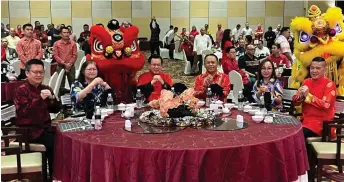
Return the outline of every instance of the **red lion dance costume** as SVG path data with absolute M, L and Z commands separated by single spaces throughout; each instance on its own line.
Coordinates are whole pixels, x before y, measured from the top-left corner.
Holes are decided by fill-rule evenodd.
M 99 73 L 104 79 L 116 92 L 116 103 L 125 102 L 129 102 L 133 100 L 132 94 L 132 90 L 136 85 L 136 79 L 135 81 L 136 72 L 142 69 L 144 65 L 145 59 L 144 55 L 140 52 L 137 40 L 139 31 L 138 27 L 130 25 L 129 27 L 120 26 L 118 21 L 114 19 L 109 21 L 107 28 L 96 25 L 92 27 L 89 41 L 91 48 L 91 55 L 86 55 L 86 60 L 91 60 L 96 62 L 99 69 Z

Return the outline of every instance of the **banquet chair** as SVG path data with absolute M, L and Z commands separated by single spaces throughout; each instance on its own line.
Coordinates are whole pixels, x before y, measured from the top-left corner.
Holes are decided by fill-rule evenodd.
M 292 78 L 291 75 L 288 79 L 288 87 L 289 89 L 292 81 Z
M 58 74 L 56 71 L 50 78 L 48 85 L 50 87 L 51 87 L 53 90 L 56 83 L 58 75 Z
M 161 48 L 159 45 L 160 55 L 162 58 L 163 59 L 169 59 L 170 58 L 169 55 L 169 49 L 165 48 L 164 49 L 165 42 L 163 39 L 162 46 Z
M 21 75 L 20 74 L 21 61 L 19 60 L 15 60 L 11 65 L 13 66 L 14 70 L 17 75 Z
M 76 73 L 75 78 L 75 79 L 79 79 L 78 78 L 80 74 L 81 68 L 83 63 L 86 62 L 86 56 L 84 56 L 81 61 L 78 67 L 74 67 L 76 68 L 75 75 Z
M 79 50 L 81 51 L 78 51 L 77 59 L 75 63 L 74 62 L 74 67 L 77 68 L 79 68 L 82 60 L 85 55 L 85 52 L 83 50 Z
M 64 75 L 65 71 L 66 70 L 62 69 L 59 74 L 57 78 L 56 84 L 55 85 L 53 89 L 54 94 L 56 97 L 57 98 L 59 97 L 59 93 L 61 84 L 62 83 L 62 79 L 65 79 Z
M 5 152 L 5 156 L 1 156 L 1 179 L 5 181 L 7 180 L 20 179 L 28 179 L 31 181 L 42 181 L 47 182 L 47 175 L 46 171 L 47 167 L 47 160 L 44 164 L 43 153 L 39 152 L 34 152 L 30 151 L 30 146 L 28 143 L 28 137 L 24 135 L 19 133 L 13 134 L 9 134 L 9 131 L 14 129 L 12 128 L 2 128 L 3 134 L 4 134 L 1 138 L 4 143 L 4 148 L 2 145 L 2 152 Z M 10 140 L 15 141 L 19 144 L 17 145 L 10 145 Z M 42 177 L 42 172 L 43 174 L 43 180 Z M 23 142 L 25 143 L 23 147 Z
M 342 128 L 344 128 L 344 119 L 339 119 L 333 123 L 329 124 L 324 137 L 325 141 L 319 142 L 312 142 L 311 145 L 311 155 L 312 161 L 310 164 L 311 172 L 310 179 L 314 181 L 315 175 L 314 175 L 316 170 L 317 177 L 317 181 L 321 181 L 322 177 L 322 171 L 323 165 L 336 165 L 338 168 L 339 173 L 343 173 L 342 166 L 344 162 L 344 147 L 342 144 L 342 140 L 344 136 L 341 132 Z M 337 132 L 337 138 L 335 142 L 331 142 L 330 139 L 331 128 L 335 128 Z M 335 121 L 323 121 L 326 122 L 333 122 Z
M 47 85 L 48 84 L 50 79 L 49 79 L 51 76 L 51 62 L 43 61 L 44 65 L 44 72 L 45 70 L 44 75 L 43 84 Z
M 181 46 L 181 41 L 179 40 L 174 42 L 176 43 L 175 44 L 174 57 L 175 60 L 184 60 L 185 62 L 186 55 L 184 50 L 182 49 L 183 50 L 179 51 L 180 44 Z
M 185 62 L 184 73 L 186 75 L 188 75 L 192 73 L 191 63 L 186 59 L 188 58 L 185 58 Z
M 232 90 L 232 94 L 231 98 L 233 103 L 237 103 L 238 99 L 239 91 L 241 91 L 245 88 L 244 87 L 241 75 L 236 71 L 234 70 L 232 70 L 229 74 L 230 81 L 233 86 Z

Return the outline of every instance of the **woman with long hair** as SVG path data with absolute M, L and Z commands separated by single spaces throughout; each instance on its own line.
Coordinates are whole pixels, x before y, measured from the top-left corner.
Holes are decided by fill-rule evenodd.
M 223 37 L 221 43 L 222 56 L 222 60 L 223 60 L 227 59 L 226 50 L 226 48 L 234 46 L 233 45 L 233 44 L 231 40 L 232 35 L 231 32 L 232 32 L 231 29 L 225 29 L 223 35 Z
M 84 109 L 84 106 L 90 103 L 102 106 L 105 106 L 106 104 L 107 97 L 109 93 L 113 93 L 111 88 L 103 79 L 98 76 L 98 70 L 99 70 L 95 62 L 91 61 L 86 61 L 82 66 L 80 72 L 80 74 L 77 81 L 74 82 L 71 87 L 71 95 L 72 101 L 74 105 L 74 108 L 80 109 Z
M 282 107 L 282 103 L 283 91 L 282 85 L 278 79 L 277 78 L 274 65 L 271 61 L 267 59 L 261 62 L 258 68 L 258 78 L 253 87 L 254 94 L 253 97 L 257 103 L 259 103 L 262 96 L 264 97 L 265 102 L 266 102 L 266 97 L 264 96 L 267 92 L 268 94 L 266 95 L 271 95 L 271 103 L 266 103 L 264 104 L 268 105 L 272 104 L 271 105 L 276 108 L 280 108 Z

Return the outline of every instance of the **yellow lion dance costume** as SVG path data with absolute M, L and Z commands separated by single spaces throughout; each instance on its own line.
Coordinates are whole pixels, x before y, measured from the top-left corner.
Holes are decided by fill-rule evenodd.
M 308 69 L 314 57 L 321 57 L 325 58 L 327 65 L 326 72 L 326 76 L 334 81 L 338 87 L 338 95 L 344 96 L 344 22 L 343 24 L 344 17 L 340 8 L 336 7 L 328 8 L 326 12 L 322 14 L 320 10 L 317 6 L 313 5 L 308 9 L 308 17 L 297 17 L 292 20 L 290 26 L 291 30 L 295 37 L 294 46 L 294 54 L 296 58 L 292 68 L 292 82 L 290 87 L 295 88 L 299 88 L 304 80 L 308 75 Z

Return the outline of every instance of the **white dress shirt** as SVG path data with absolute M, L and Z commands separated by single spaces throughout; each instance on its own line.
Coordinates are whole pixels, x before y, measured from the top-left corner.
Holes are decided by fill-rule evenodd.
M 174 39 L 175 35 L 174 30 L 169 30 L 165 36 L 163 41 L 166 41 L 166 37 L 167 39 L 167 40 L 166 44 L 169 45 L 170 45 L 172 40 Z
M 253 30 L 250 28 L 247 29 L 246 27 L 242 29 L 242 32 L 243 36 L 250 35 L 252 35 Z
M 16 49 L 16 46 L 18 42 L 18 41 L 21 39 L 17 36 L 12 37 L 11 35 L 7 36 L 6 38 L 8 42 L 8 47 L 15 49 Z
M 196 36 L 194 42 L 194 46 L 193 51 L 196 51 L 197 53 L 197 55 L 202 55 L 202 51 L 207 50 L 211 50 L 211 46 L 212 44 L 211 40 L 209 36 L 205 34 L 203 36 L 200 34 Z
M 239 28 L 239 30 L 235 27 L 232 32 L 232 36 L 234 41 L 237 41 L 240 35 L 241 35 L 241 31 Z

